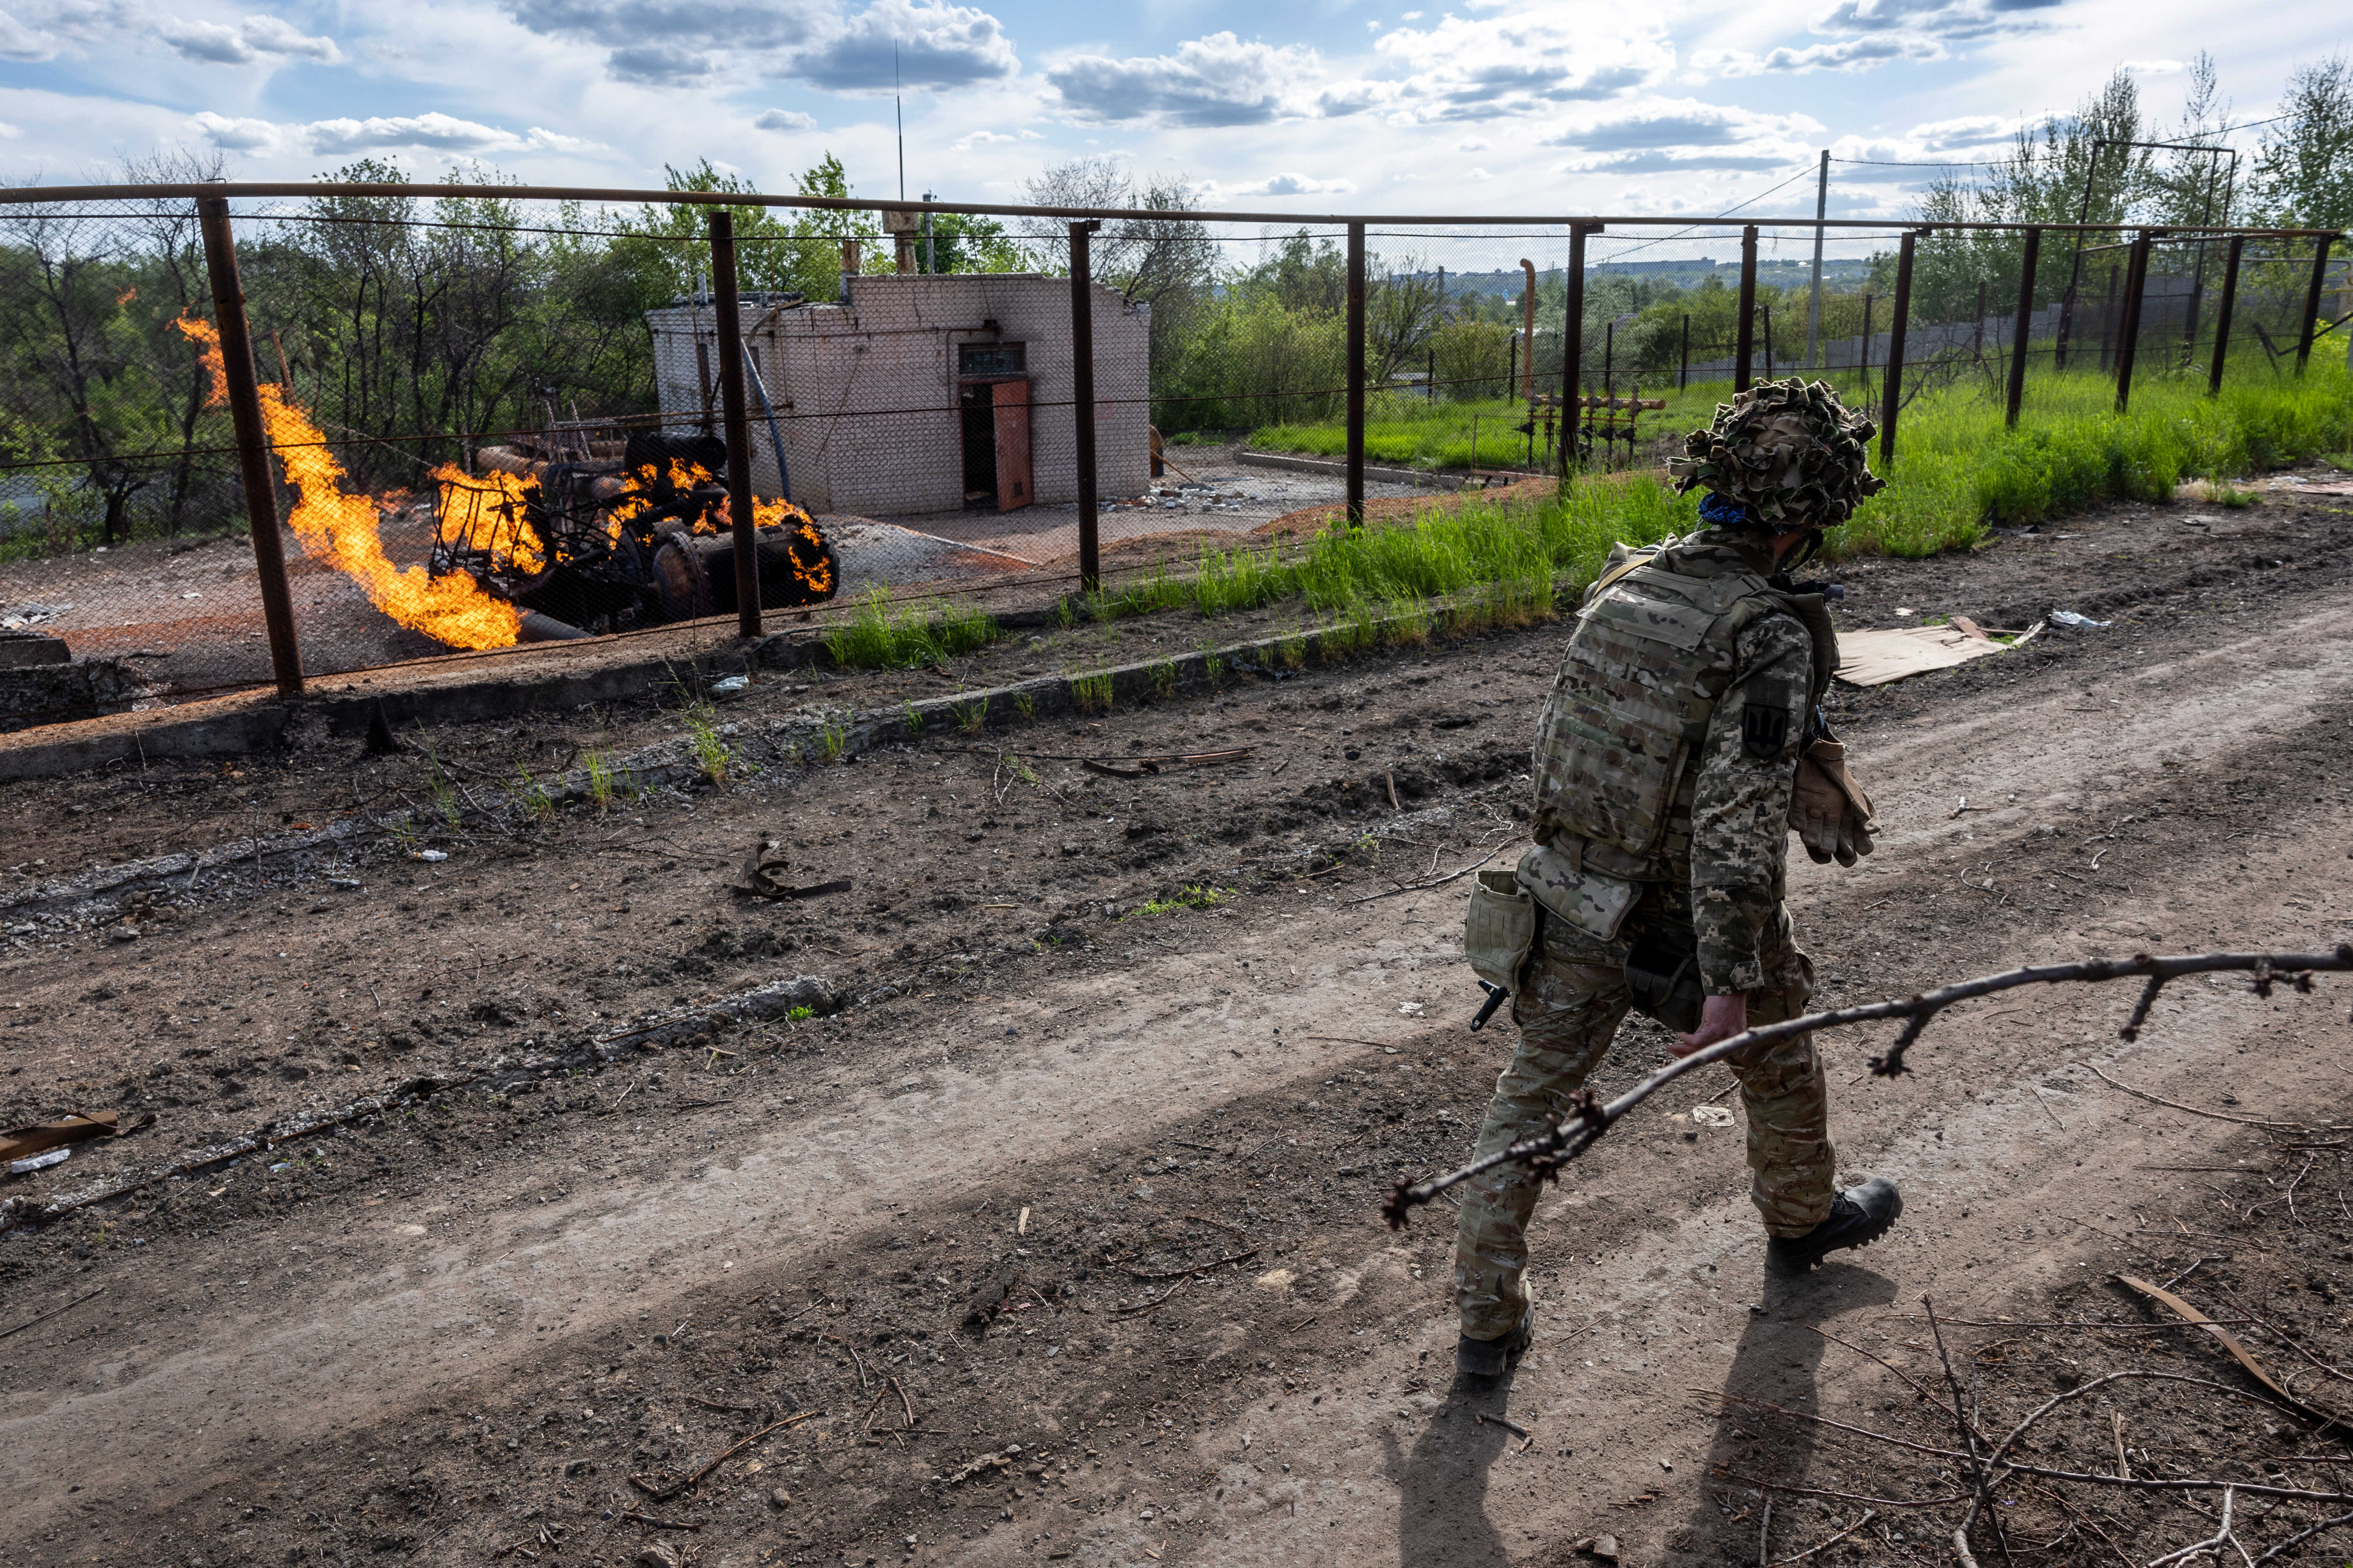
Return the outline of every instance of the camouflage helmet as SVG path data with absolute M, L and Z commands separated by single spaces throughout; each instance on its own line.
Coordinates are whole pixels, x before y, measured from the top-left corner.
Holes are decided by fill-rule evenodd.
M 1828 383 L 1793 378 L 1761 381 L 1718 408 L 1712 425 L 1685 437 L 1686 456 L 1669 464 L 1678 494 L 1699 487 L 1744 508 L 1756 527 L 1771 531 L 1832 527 L 1848 520 L 1857 505 L 1886 485 L 1868 470 L 1867 449 L 1876 429 L 1870 418 L 1846 408 Z

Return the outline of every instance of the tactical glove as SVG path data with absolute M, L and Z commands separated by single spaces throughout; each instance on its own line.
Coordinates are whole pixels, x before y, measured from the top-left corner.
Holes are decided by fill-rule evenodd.
M 1842 742 L 1820 741 L 1814 743 L 1799 761 L 1793 791 L 1789 821 L 1813 861 L 1825 864 L 1834 857 L 1842 867 L 1852 867 L 1859 856 L 1870 855 L 1875 847 L 1870 834 L 1877 826 L 1871 802 L 1846 769 Z

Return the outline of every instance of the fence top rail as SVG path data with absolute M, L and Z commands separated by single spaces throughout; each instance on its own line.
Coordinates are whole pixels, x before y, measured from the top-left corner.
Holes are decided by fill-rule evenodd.
M 757 206 L 864 212 L 953 213 L 1071 220 L 1105 219 L 1339 226 L 1378 224 L 1579 227 L 1591 231 L 1621 226 L 1899 229 L 1921 235 L 1941 230 L 1981 232 L 2113 232 L 2145 229 L 2162 234 L 2313 238 L 2341 237 L 2347 230 L 2122 223 L 1922 223 L 1898 219 L 1708 218 L 1630 215 L 1328 215 L 1189 209 L 1123 209 L 892 200 L 612 188 L 416 183 L 213 182 L 0 187 L 0 206 L 46 205 L 133 199 L 300 197 L 455 197 L 514 201 L 615 202 L 724 207 Z

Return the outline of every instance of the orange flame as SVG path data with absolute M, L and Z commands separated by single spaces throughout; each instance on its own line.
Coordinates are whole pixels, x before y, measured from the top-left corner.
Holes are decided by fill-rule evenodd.
M 461 574 L 434 579 L 422 566 L 396 569 L 383 552 L 375 498 L 343 492 L 342 466 L 325 447 L 323 434 L 301 406 L 286 403 L 281 386 L 265 383 L 259 387 L 265 434 L 277 451 L 298 499 L 287 521 L 307 552 L 353 578 L 376 607 L 398 623 L 453 647 L 474 649 L 511 647 L 518 643 L 521 616 L 514 606 L 487 595 L 471 577 Z M 226 400 L 225 367 L 216 326 L 185 314 L 174 324 L 198 347 L 215 406 Z
M 468 475 L 455 464 L 445 464 L 433 470 L 435 479 L 453 489 L 439 518 L 438 536 L 444 543 L 458 543 L 486 513 L 495 514 L 503 525 L 495 530 L 500 569 L 528 574 L 545 569 L 545 555 L 535 532 L 525 519 L 530 487 L 528 481 L 503 470 L 491 469 L 478 477 Z

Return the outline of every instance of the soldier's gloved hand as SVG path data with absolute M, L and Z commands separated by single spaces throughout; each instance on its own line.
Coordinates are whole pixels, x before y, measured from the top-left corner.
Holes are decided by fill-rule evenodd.
M 1871 802 L 1846 769 L 1842 742 L 1817 742 L 1799 761 L 1792 797 L 1789 824 L 1816 864 L 1826 863 L 1835 858 L 1841 866 L 1852 867 L 1860 856 L 1873 854 L 1875 846 L 1870 835 L 1877 825 Z

